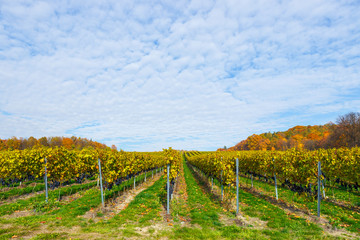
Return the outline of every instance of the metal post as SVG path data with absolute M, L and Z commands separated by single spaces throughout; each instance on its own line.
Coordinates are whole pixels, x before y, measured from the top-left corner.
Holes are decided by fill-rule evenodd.
M 223 180 L 222 182 L 223 169 L 221 172 L 221 178 L 220 176 L 221 182 L 221 199 L 223 202 Z
M 167 214 L 169 214 L 169 205 L 170 189 L 169 175 L 170 169 L 170 164 L 167 164 Z
M 134 173 L 134 184 L 133 188 L 135 191 L 136 185 L 136 175 Z
M 45 177 L 44 175 L 45 179 L 45 183 L 46 197 L 46 202 L 48 202 L 48 185 L 47 181 L 48 183 L 47 178 L 47 159 L 45 156 Z
M 98 159 L 99 171 L 100 179 L 100 183 L 101 195 L 102 205 L 104 208 L 104 202 L 103 189 L 102 178 L 101 163 L 99 157 Z
M 317 216 L 320 217 L 320 211 L 321 195 L 320 181 L 321 171 L 321 163 L 319 160 L 318 165 L 318 197 L 317 212 Z
M 251 188 L 253 188 L 253 174 L 251 174 Z
M 210 179 L 212 180 L 211 191 L 213 191 L 213 177 Z
M 321 181 L 323 193 L 323 197 L 325 200 L 326 197 L 325 192 L 324 183 L 325 182 Z
M 275 168 L 275 164 L 274 167 L 274 174 L 275 186 L 276 200 L 278 200 L 278 195 L 277 182 Z M 274 163 L 274 158 L 272 159 L 273 161 Z
M 147 172 L 145 170 L 145 175 L 144 182 L 146 182 L 146 178 Z
M 239 213 L 239 165 L 238 158 L 236 158 L 236 205 L 237 203 L 236 215 L 240 214 Z
M 276 200 L 278 200 L 278 193 L 277 184 L 276 173 L 274 174 L 275 182 L 275 188 L 276 196 Z

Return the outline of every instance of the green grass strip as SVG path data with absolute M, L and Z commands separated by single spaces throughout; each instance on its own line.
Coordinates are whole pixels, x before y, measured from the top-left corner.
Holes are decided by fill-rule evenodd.
M 29 186 L 22 188 L 13 188 L 7 191 L 1 192 L 0 193 L 0 200 L 5 200 L 9 198 L 14 196 L 18 196 L 34 192 L 45 190 L 45 184 L 38 184 L 35 186 Z
M 45 203 L 45 193 L 43 193 L 25 200 L 24 199 L 20 199 L 13 203 L 5 204 L 0 206 L 0 216 L 13 213 L 16 211 L 27 209 L 33 209 L 36 211 L 43 211 L 51 208 L 58 205 L 57 200 L 59 196 L 59 190 L 61 195 L 62 196 L 66 196 L 75 193 L 84 189 L 90 188 L 96 185 L 96 182 L 90 182 L 90 183 L 78 185 L 74 185 L 60 188 L 62 189 L 56 189 L 48 192 L 49 203 Z

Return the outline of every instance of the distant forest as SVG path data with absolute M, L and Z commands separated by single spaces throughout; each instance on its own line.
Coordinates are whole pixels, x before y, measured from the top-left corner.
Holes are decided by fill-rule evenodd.
M 104 149 L 109 147 L 104 144 L 84 138 L 82 138 L 73 136 L 69 138 L 67 137 L 42 137 L 38 139 L 33 137 L 25 138 L 20 138 L 14 137 L 7 139 L 0 139 L 0 150 L 13 150 L 17 149 L 22 150 L 27 148 L 31 148 L 39 146 L 54 147 L 64 147 L 68 149 L 81 149 L 90 147 L 91 148 L 97 148 Z M 113 144 L 112 149 L 117 149 Z
M 338 117 L 336 123 L 329 123 L 324 125 L 306 126 L 296 126 L 287 130 L 288 131 L 257 134 L 250 135 L 247 139 L 240 142 L 233 147 L 227 148 L 226 147 L 218 149 L 218 151 L 230 150 L 284 150 L 292 148 L 313 150 L 320 148 L 330 148 L 351 147 L 360 146 L 360 113 L 351 112 L 345 115 Z

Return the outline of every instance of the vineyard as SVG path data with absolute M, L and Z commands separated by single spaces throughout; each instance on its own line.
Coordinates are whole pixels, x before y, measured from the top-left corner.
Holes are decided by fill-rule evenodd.
M 235 177 L 235 163 L 234 159 L 237 157 L 240 163 L 239 168 L 240 172 L 247 175 L 257 176 L 266 180 L 271 179 L 276 175 L 277 179 L 299 193 L 303 192 L 314 193 L 318 191 L 316 189 L 312 191 L 311 186 L 315 187 L 318 179 L 317 166 L 318 162 L 321 162 L 322 169 L 321 180 L 325 179 L 333 183 L 339 183 L 343 186 L 356 190 L 360 189 L 360 166 L 359 162 L 360 156 L 360 148 L 354 148 L 350 149 L 332 149 L 326 150 L 322 149 L 314 151 L 301 151 L 293 149 L 286 151 L 261 151 L 223 152 L 198 155 L 189 158 L 189 162 L 193 165 L 199 168 L 207 174 L 224 182 L 225 185 L 234 181 Z
M 0 239 L 264 239 L 360 239 L 360 163 L 360 148 L 323 149 L 312 151 L 301 151 L 293 149 L 285 151 L 196 152 L 198 151 L 182 152 L 169 148 L 159 152 L 140 153 L 101 149 L 85 148 L 81 150 L 70 150 L 63 147 L 50 148 L 46 147 L 37 147 L 32 149 L 0 151 Z M 317 202 L 321 200 L 321 216 L 317 217 Z M 317 172 L 319 161 L 321 165 L 321 173 Z M 170 203 L 166 202 L 169 195 Z

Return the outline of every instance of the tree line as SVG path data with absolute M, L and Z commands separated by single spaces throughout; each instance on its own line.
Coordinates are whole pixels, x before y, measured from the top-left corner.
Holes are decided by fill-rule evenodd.
M 7 139 L 0 139 L 0 150 L 14 150 L 16 149 L 21 150 L 25 149 L 39 146 L 54 147 L 64 147 L 68 149 L 81 149 L 90 147 L 95 148 L 104 149 L 109 147 L 106 145 L 90 139 L 77 137 L 73 136 L 69 138 L 70 137 L 44 137 L 38 138 L 32 137 L 26 138 L 20 138 L 14 137 Z M 113 144 L 112 149 L 117 149 Z
M 360 146 L 360 113 L 351 112 L 349 113 L 338 117 L 335 123 L 329 123 L 324 125 L 306 126 L 296 126 L 287 130 L 288 131 L 257 134 L 250 135 L 247 139 L 240 142 L 234 146 L 227 149 L 225 147 L 217 150 L 221 151 L 228 150 L 275 150 L 285 150 L 293 148 L 312 150 L 322 148 L 328 148 L 353 147 Z

